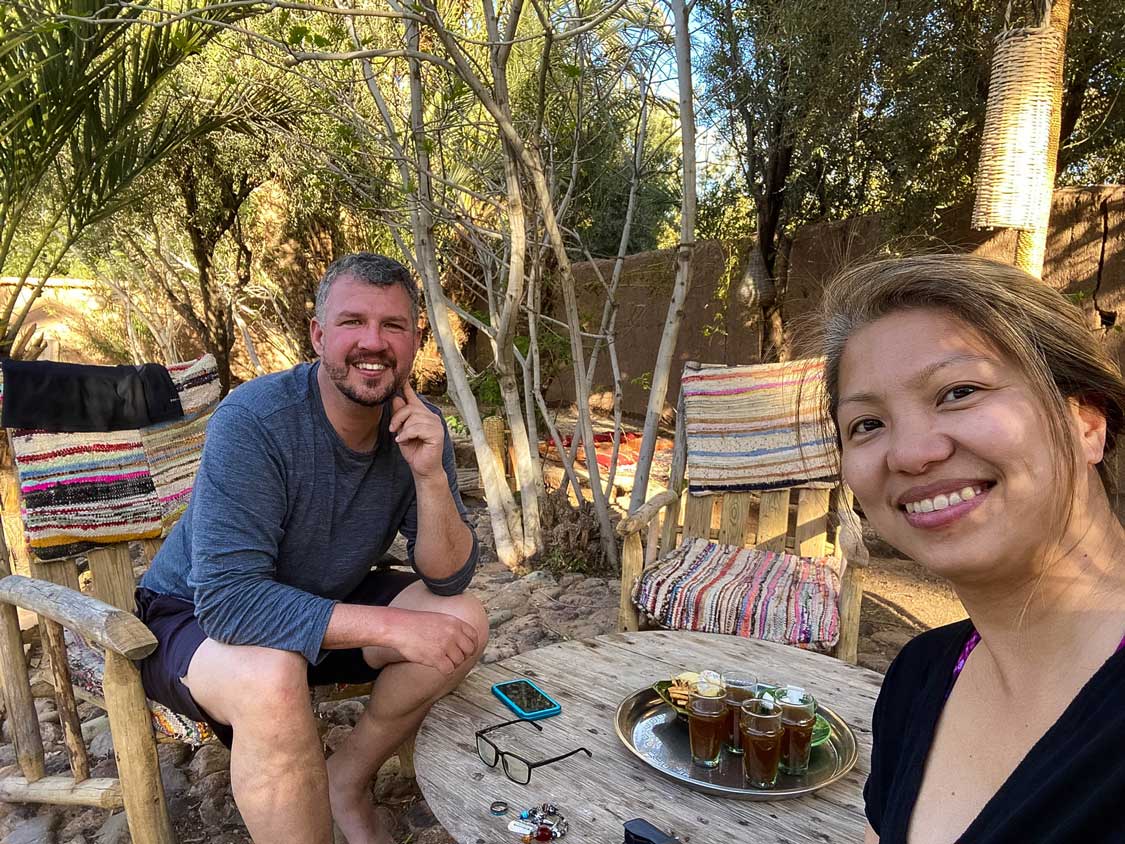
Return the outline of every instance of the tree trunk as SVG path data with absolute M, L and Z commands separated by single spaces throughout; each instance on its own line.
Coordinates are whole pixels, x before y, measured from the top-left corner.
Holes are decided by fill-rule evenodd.
M 496 554 L 503 564 L 514 571 L 523 571 L 522 536 L 513 536 L 511 516 L 515 513 L 515 503 L 505 480 L 492 459 L 480 416 L 465 370 L 465 365 L 451 327 L 444 292 L 441 287 L 433 239 L 432 194 L 428 148 L 429 141 L 425 129 L 421 71 L 418 58 L 408 59 L 414 162 L 417 188 L 411 204 L 417 266 L 424 283 L 431 326 L 441 353 L 452 395 L 471 434 L 490 517 Z M 409 18 L 404 23 L 410 50 L 418 51 L 419 27 L 416 20 Z M 404 180 L 404 185 L 409 185 L 412 180 Z
M 668 391 L 669 374 L 683 316 L 685 303 L 692 279 L 692 262 L 695 244 L 696 198 L 696 173 L 695 126 L 688 13 L 685 0 L 676 0 L 672 5 L 675 33 L 683 171 L 683 193 L 681 213 L 680 245 L 677 253 L 677 269 L 673 292 L 654 368 L 641 447 L 637 459 L 637 467 L 629 510 L 632 514 L 645 502 L 660 420 Z

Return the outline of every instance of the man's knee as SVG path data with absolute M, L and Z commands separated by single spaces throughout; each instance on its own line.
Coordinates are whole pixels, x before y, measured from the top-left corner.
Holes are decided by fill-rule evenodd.
M 287 719 L 294 716 L 303 717 L 310 708 L 307 678 L 307 662 L 301 654 L 266 647 L 226 645 L 206 639 L 193 657 L 183 681 L 197 701 L 209 714 L 229 724 L 248 719 Z
M 484 650 L 489 634 L 489 623 L 487 613 L 481 601 L 471 594 L 463 593 L 453 596 L 435 596 L 435 600 L 440 602 L 436 611 L 442 612 L 456 616 L 474 629 L 478 643 L 477 656 Z

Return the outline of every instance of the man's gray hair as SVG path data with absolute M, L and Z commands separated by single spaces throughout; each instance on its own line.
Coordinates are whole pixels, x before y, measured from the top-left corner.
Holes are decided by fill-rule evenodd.
M 315 300 L 315 314 L 318 321 L 323 324 L 326 318 L 326 304 L 330 290 L 337 279 L 344 276 L 349 276 L 366 283 L 382 286 L 399 285 L 405 290 L 411 301 L 413 319 L 416 324 L 419 313 L 419 293 L 417 285 L 409 270 L 396 260 L 370 252 L 359 252 L 336 259 L 326 270 L 319 283 Z

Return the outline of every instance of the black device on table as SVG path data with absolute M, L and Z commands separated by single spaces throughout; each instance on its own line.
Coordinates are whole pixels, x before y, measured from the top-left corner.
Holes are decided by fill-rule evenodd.
M 624 824 L 624 844 L 680 844 L 679 840 L 663 832 L 644 819 L 638 818 L 629 821 Z

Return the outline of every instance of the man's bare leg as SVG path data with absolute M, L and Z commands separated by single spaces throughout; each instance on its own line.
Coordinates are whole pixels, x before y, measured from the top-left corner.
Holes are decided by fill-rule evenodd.
M 364 651 L 365 659 L 374 667 L 384 667 L 375 682 L 368 706 L 345 743 L 327 760 L 332 816 L 350 844 L 391 844 L 389 830 L 382 828 L 369 794 L 370 781 L 382 765 L 419 725 L 434 702 L 458 685 L 479 659 L 487 640 L 488 630 L 487 616 L 478 600 L 468 595 L 441 597 L 433 594 L 419 581 L 404 589 L 390 604 L 395 608 L 447 613 L 461 618 L 477 630 L 478 650 L 451 675 L 444 675 L 430 667 L 402 661 L 401 655 L 383 648 L 369 648 Z
M 306 659 L 299 654 L 267 648 L 225 645 L 208 639 L 196 651 L 184 681 L 198 704 L 215 719 L 234 728 L 234 740 L 231 755 L 232 793 L 252 838 L 257 842 L 301 841 L 310 844 L 332 844 L 327 771 L 309 699 Z

